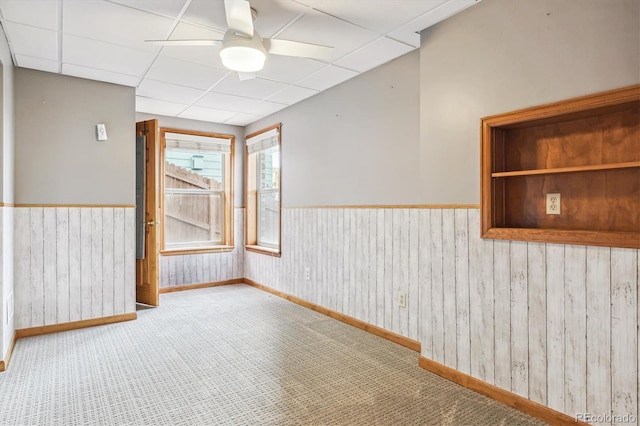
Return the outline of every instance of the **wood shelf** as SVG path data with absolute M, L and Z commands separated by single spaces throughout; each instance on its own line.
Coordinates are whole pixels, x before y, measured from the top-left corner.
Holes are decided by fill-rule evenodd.
M 640 85 L 624 88 L 484 118 L 482 122 L 481 173 L 481 229 L 483 238 L 634 248 L 640 248 Z M 546 214 L 546 195 L 550 193 L 561 193 L 560 214 Z
M 640 168 L 640 161 L 633 161 L 631 162 L 606 164 L 587 166 L 579 166 L 558 168 L 540 169 L 515 171 L 503 172 L 496 172 L 491 174 L 492 177 L 509 177 L 524 176 L 563 173 L 568 173 L 605 170 L 632 168 Z

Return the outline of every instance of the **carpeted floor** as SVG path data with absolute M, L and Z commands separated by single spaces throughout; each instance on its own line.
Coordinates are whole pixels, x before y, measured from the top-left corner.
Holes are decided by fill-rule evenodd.
M 191 425 L 216 424 L 237 425 L 538 425 L 542 423 L 506 406 L 449 382 L 418 367 L 417 353 L 246 285 L 232 285 L 162 295 L 160 308 L 139 310 L 137 321 L 22 339 L 17 342 L 8 370 L 0 375 L 0 424 L 74 425 L 151 424 Z

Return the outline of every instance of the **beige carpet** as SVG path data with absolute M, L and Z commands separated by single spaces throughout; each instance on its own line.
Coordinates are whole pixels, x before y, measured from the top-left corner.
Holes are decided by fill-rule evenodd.
M 0 374 L 0 424 L 74 425 L 149 424 L 194 425 L 208 424 L 241 425 L 534 425 L 543 423 L 419 368 L 417 353 L 246 285 L 233 285 L 161 295 L 161 308 L 140 310 L 137 321 L 18 340 L 8 371 Z

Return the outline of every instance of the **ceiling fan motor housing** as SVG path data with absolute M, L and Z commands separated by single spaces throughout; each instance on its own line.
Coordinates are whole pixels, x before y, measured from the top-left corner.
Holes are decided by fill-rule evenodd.
M 223 47 L 220 52 L 221 59 L 224 66 L 235 71 L 247 73 L 257 72 L 263 68 L 267 53 L 264 46 L 262 37 L 255 31 L 252 37 L 231 30 L 227 30 L 222 41 Z

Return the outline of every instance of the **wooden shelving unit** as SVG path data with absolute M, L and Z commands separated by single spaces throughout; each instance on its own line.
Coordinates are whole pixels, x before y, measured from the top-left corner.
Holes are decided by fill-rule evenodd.
M 507 239 L 619 247 L 640 248 L 640 84 L 630 87 L 489 117 L 482 119 L 481 176 L 481 225 L 483 238 Z M 546 199 L 549 193 L 561 193 L 560 215 L 547 214 Z

